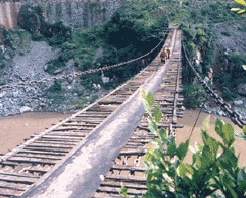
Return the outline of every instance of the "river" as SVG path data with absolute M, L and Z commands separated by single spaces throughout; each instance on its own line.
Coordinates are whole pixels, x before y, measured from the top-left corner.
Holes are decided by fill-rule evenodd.
M 5 117 L 0 117 L 0 153 L 6 153 L 9 148 L 15 148 L 18 143 L 22 143 L 24 138 L 28 138 L 35 133 L 44 131 L 46 127 L 51 127 L 51 124 L 59 122 L 61 120 L 71 116 L 71 114 L 65 114 L 53 112 L 28 112 L 22 114 L 13 116 Z M 189 136 L 196 119 L 198 115 L 199 111 L 195 110 L 186 110 L 183 118 L 178 119 L 179 124 L 184 124 L 184 128 L 177 130 L 176 137 L 176 141 L 178 145 L 181 141 L 185 141 Z M 202 112 L 198 120 L 197 124 L 191 137 L 190 143 L 193 147 L 195 141 L 202 143 L 202 140 L 199 132 L 202 128 L 202 122 L 204 118 L 209 114 Z M 246 154 L 245 149 L 246 141 L 242 140 L 237 140 L 234 144 L 237 154 L 241 153 L 239 160 L 240 165 L 246 166 Z M 214 117 L 221 118 L 225 122 L 229 122 L 231 123 L 230 119 L 211 114 L 210 124 L 210 128 L 208 133 L 217 139 L 220 140 L 219 136 L 215 133 L 214 128 Z M 191 153 L 190 151 L 185 159 L 185 162 L 192 163 Z M 237 131 L 242 131 L 239 127 L 232 124 Z

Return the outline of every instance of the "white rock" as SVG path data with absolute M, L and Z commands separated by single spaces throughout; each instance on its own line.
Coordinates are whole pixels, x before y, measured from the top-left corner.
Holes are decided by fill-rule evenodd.
M 97 89 L 97 85 L 95 84 L 93 84 L 93 88 L 96 89 Z
M 32 108 L 25 106 L 24 106 L 19 109 L 20 113 L 27 112 L 28 111 L 32 111 Z
M 0 93 L 0 98 L 4 96 L 6 93 L 5 91 L 4 91 Z
M 101 85 L 99 84 L 93 84 L 93 88 L 95 89 L 99 89 L 100 90 L 101 89 Z
M 217 112 L 219 116 L 224 116 L 224 112 L 223 111 L 219 111 L 219 109 Z
M 44 65 L 43 69 L 45 70 L 43 71 L 47 71 L 48 69 L 48 65 Z
M 101 71 L 102 75 L 101 77 L 104 84 L 105 83 L 106 83 L 110 81 L 110 78 L 109 77 L 105 77 L 103 71 Z
M 13 92 L 13 97 L 17 97 L 19 93 L 18 94 L 18 90 L 15 92 Z
M 241 100 L 236 100 L 238 101 L 234 101 L 234 105 L 239 106 L 243 104 L 243 101 Z

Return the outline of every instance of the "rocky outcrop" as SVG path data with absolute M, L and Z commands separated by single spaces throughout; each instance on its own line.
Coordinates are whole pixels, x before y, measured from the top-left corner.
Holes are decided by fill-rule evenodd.
M 238 85 L 237 90 L 238 94 L 243 95 L 241 96 L 246 96 L 246 83 L 242 83 Z

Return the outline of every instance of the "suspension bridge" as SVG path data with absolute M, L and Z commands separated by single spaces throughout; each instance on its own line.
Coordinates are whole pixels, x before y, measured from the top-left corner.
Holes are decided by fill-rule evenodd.
M 10 152 L 0 157 L 0 197 L 46 198 L 51 197 L 73 198 L 82 197 L 122 197 L 120 193 L 121 183 L 128 189 L 128 196 L 143 195 L 147 190 L 145 168 L 143 161 L 145 160 L 145 150 L 149 148 L 150 140 L 154 135 L 150 132 L 140 93 L 140 88 L 153 91 L 155 98 L 155 105 L 160 105 L 164 117 L 157 126 L 167 129 L 169 134 L 176 135 L 176 130 L 183 127 L 178 120 L 184 113 L 182 107 L 183 98 L 182 93 L 181 34 L 181 30 L 171 28 L 163 45 L 163 38 L 158 45 L 147 54 L 137 59 L 142 58 L 165 47 L 169 47 L 171 51 L 170 59 L 165 64 L 161 63 L 160 54 L 156 53 L 156 58 L 135 77 L 121 85 L 104 97 L 99 99 L 92 104 L 39 134 L 35 134 Z M 231 106 L 211 90 L 190 64 L 190 65 L 207 92 L 214 98 L 224 111 L 228 112 L 233 122 L 242 127 L 245 123 L 237 113 L 231 109 Z M 26 86 L 30 83 L 38 83 L 37 81 L 28 83 L 2 86 L 0 89 L 8 89 L 18 86 Z M 120 66 L 126 63 L 122 63 L 117 65 L 100 68 L 102 70 Z M 93 69 L 82 73 L 72 75 L 81 75 L 95 72 Z M 188 59 L 184 48 L 185 57 Z M 46 81 L 55 79 L 44 79 Z

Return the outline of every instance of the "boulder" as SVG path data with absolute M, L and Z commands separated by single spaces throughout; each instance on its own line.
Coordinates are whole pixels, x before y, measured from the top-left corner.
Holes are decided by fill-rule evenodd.
M 54 73 L 55 75 L 60 73 L 64 71 L 62 69 L 58 69 L 54 71 Z
M 234 101 L 234 105 L 239 106 L 243 104 L 243 101 L 241 100 L 236 100 L 238 101 Z
M 20 113 L 27 112 L 28 111 L 32 111 L 32 108 L 25 106 L 24 106 L 19 109 Z
M 223 111 L 218 110 L 217 113 L 219 116 L 224 116 L 225 115 Z
M 14 93 L 13 91 L 13 97 L 18 97 L 19 93 L 17 89 Z
M 0 93 L 0 98 L 4 96 L 6 93 L 5 91 L 4 91 Z
M 74 59 L 70 59 L 66 65 L 66 67 L 70 67 L 69 68 L 73 67 L 75 62 Z
M 43 68 L 45 72 L 46 71 L 48 70 L 48 65 L 47 64 L 45 65 L 44 66 Z
M 245 96 L 246 96 L 246 83 L 240 83 L 237 88 L 238 90 L 237 89 L 238 94 Z

